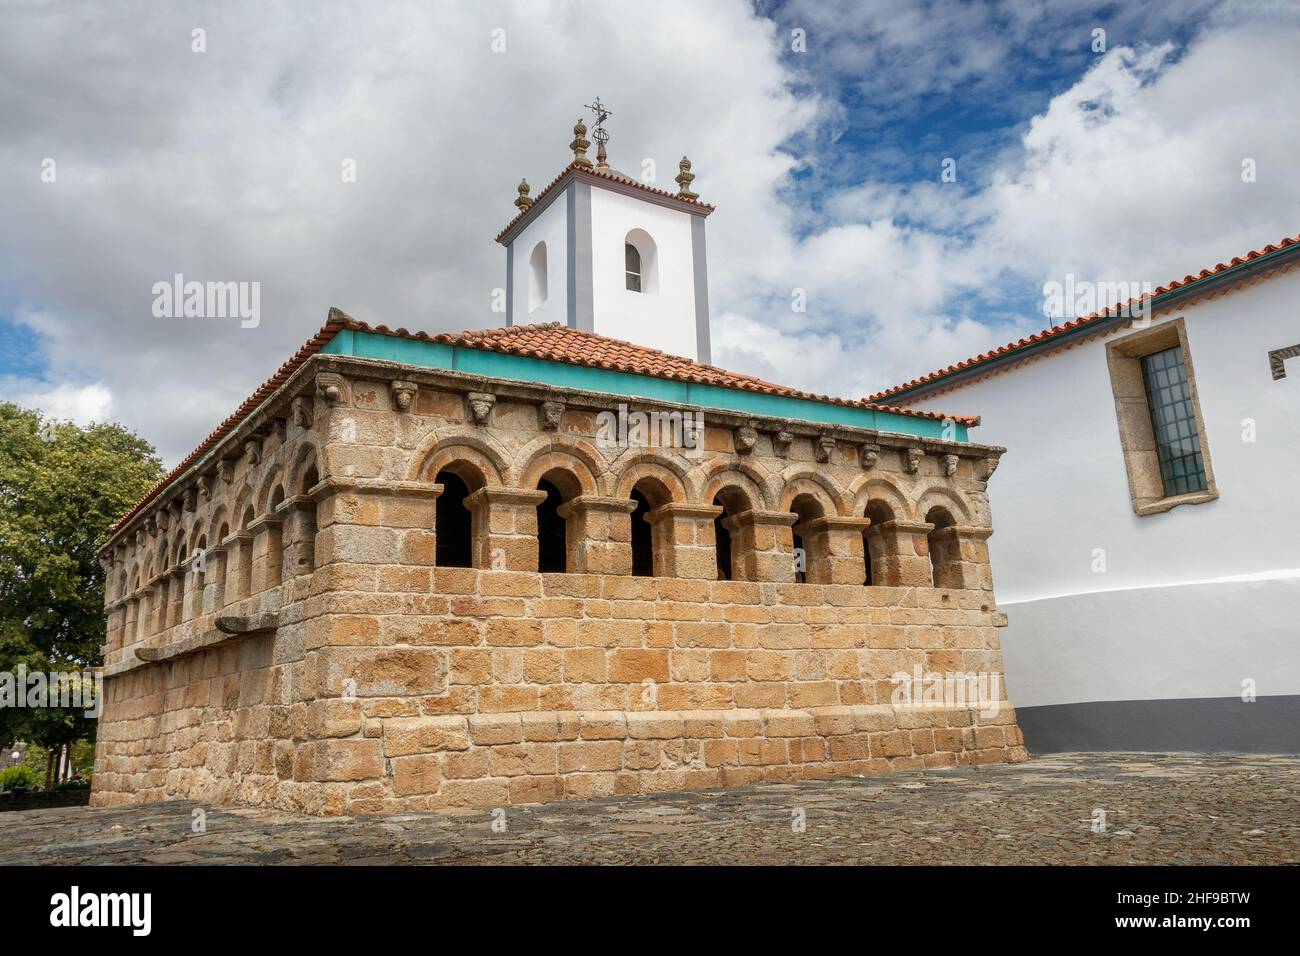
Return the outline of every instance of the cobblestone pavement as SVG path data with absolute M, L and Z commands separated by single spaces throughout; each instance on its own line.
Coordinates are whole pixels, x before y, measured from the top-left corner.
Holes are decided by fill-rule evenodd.
M 1037 758 L 1025 764 L 908 772 L 860 778 L 613 798 L 506 808 L 506 832 L 493 832 L 491 810 L 433 812 L 386 817 L 309 818 L 263 810 L 206 809 L 206 833 L 191 832 L 192 801 L 117 808 L 66 808 L 0 814 L 0 863 L 465 864 L 671 863 L 676 864 L 959 864 L 1117 863 L 1300 864 L 1300 757 L 1223 755 L 1071 754 Z M 1096 808 L 1105 809 L 1106 833 L 1091 832 Z M 793 825 L 801 810 L 807 825 L 803 833 Z

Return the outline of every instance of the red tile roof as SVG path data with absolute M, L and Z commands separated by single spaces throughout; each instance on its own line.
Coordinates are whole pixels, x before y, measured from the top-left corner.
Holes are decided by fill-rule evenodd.
M 304 363 L 343 330 L 365 332 L 597 368 L 627 372 L 678 381 L 895 413 L 914 418 L 954 421 L 971 428 L 979 424 L 978 416 L 953 416 L 808 393 L 649 348 L 552 323 L 436 334 L 369 325 L 331 308 L 326 324 L 184 459 L 161 480 L 111 529 L 115 534 L 166 490 L 169 485 L 214 447 L 289 379 Z
M 577 178 L 590 177 L 599 180 L 607 180 L 634 187 L 650 194 L 669 199 L 689 209 L 702 210 L 706 216 L 714 210 L 715 206 L 698 200 L 683 199 L 671 192 L 651 186 L 607 168 L 592 167 L 588 168 L 579 166 L 575 163 L 571 163 L 564 170 L 535 196 L 531 205 L 517 214 L 496 237 L 496 242 L 501 242 L 538 204 L 547 195 L 571 175 Z
M 432 335 L 399 329 L 394 331 L 384 326 L 371 327 L 351 319 L 348 328 L 437 342 L 450 345 L 645 375 L 688 383 L 708 385 L 851 407 L 867 408 L 935 420 L 953 420 L 972 427 L 978 424 L 978 416 L 953 417 L 938 413 L 896 408 L 802 391 L 765 381 L 753 376 L 733 372 L 650 348 L 553 323 L 538 324 Z
M 1180 289 L 1193 287 L 1198 283 L 1269 254 L 1279 251 L 1300 241 L 1298 235 L 1233 258 L 1229 263 L 1220 263 L 1211 269 L 1203 269 L 1197 276 L 1190 275 L 1155 289 L 1152 293 L 1062 324 L 1001 347 L 871 395 L 865 400 L 872 405 L 897 396 L 899 401 L 912 401 L 912 397 L 898 395 L 918 386 L 936 382 L 952 374 L 992 363 L 1006 356 L 1042 343 L 1048 343 L 1078 329 L 1093 324 L 1104 327 L 1104 320 L 1125 312 L 1139 303 Z M 1235 288 L 1287 271 L 1292 267 L 1292 263 L 1285 263 L 1263 273 L 1243 279 Z M 1190 305 L 1226 290 L 1212 289 L 1203 297 L 1195 297 L 1189 302 L 1180 302 L 1178 308 Z M 1071 337 L 1070 341 L 1041 354 L 1055 354 L 1078 342 L 1077 337 Z M 924 397 L 932 397 L 936 392 L 927 390 Z M 973 379 L 964 379 L 962 384 L 970 384 Z M 995 374 L 991 366 L 986 374 Z M 974 381 L 988 376 L 979 375 Z M 1098 335 L 1105 329 L 1098 328 Z

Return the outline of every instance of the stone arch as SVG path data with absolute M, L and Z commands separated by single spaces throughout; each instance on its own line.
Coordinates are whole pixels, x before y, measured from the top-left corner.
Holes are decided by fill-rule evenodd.
M 600 493 L 600 484 L 596 477 L 603 469 L 603 462 L 593 448 L 584 443 L 558 446 L 550 440 L 541 440 L 545 443 L 525 458 L 520 485 L 526 489 L 536 488 L 539 481 L 552 474 L 560 479 L 560 483 L 554 482 L 567 499 L 581 495 L 595 495 Z M 537 445 L 536 441 L 525 448 L 525 452 Z
M 862 475 L 850 485 L 848 497 L 852 502 L 851 515 L 864 515 L 872 502 L 882 502 L 888 506 L 893 518 L 900 520 L 906 520 L 914 516 L 913 507 L 908 498 L 890 477 L 882 475 Z
M 207 537 L 213 546 L 220 545 L 228 535 L 228 522 L 227 511 L 224 505 L 219 505 L 214 510 L 208 521 L 208 528 Z M 224 526 L 227 530 L 223 532 Z
M 943 485 L 932 485 L 922 490 L 915 498 L 916 503 L 914 513 L 920 520 L 925 520 L 926 513 L 937 506 L 947 509 L 958 524 L 971 524 L 971 512 L 969 506 L 962 497 L 950 488 Z
M 501 472 L 496 462 L 478 449 L 456 443 L 440 450 L 427 460 L 421 479 L 436 483 L 440 474 L 448 471 L 460 478 L 472 492 L 484 487 L 495 488 L 502 487 Z
M 456 431 L 432 435 L 410 456 L 407 480 L 429 481 L 451 463 L 462 460 L 473 463 L 484 483 L 489 487 L 499 487 L 509 479 L 511 470 L 509 453 L 499 441 L 490 435 Z
M 656 502 L 655 507 L 669 502 L 685 503 L 695 498 L 687 482 L 686 470 L 670 456 L 655 454 L 635 457 L 625 467 L 618 471 L 612 492 L 613 497 L 630 498 L 632 490 L 643 480 L 653 480 L 667 495 L 667 501 Z M 617 461 L 612 468 L 617 468 Z
M 701 482 L 704 490 L 700 498 L 701 504 L 711 504 L 723 489 L 733 486 L 744 491 L 748 497 L 750 508 L 756 510 L 766 510 L 772 497 L 767 475 L 747 463 L 731 460 L 721 459 L 704 469 Z
M 282 497 L 285 493 L 284 484 L 284 469 L 278 465 L 267 474 L 260 485 L 256 497 L 256 511 L 259 516 L 268 514 L 271 509 L 271 499 L 279 487 Z
M 291 496 L 305 493 L 310 490 L 310 486 L 305 482 L 310 472 L 314 471 L 318 482 L 321 475 L 321 456 L 315 442 L 303 441 L 294 456 L 292 466 L 287 473 L 286 484 L 286 493 Z
M 790 506 L 798 496 L 810 496 L 818 500 L 826 516 L 835 516 L 843 513 L 844 496 L 831 480 L 826 476 L 814 471 L 791 469 L 783 475 L 784 485 L 778 498 L 779 506 L 777 510 L 786 511 L 795 510 Z
M 233 529 L 240 532 L 244 531 L 249 520 L 249 511 L 252 510 L 254 519 L 256 515 L 256 510 L 253 505 L 253 491 L 246 484 L 235 494 L 230 514 Z

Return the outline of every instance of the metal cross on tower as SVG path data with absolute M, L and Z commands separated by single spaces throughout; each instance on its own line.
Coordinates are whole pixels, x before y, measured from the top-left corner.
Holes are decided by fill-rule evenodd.
M 607 166 L 606 144 L 609 139 L 609 132 L 603 128 L 603 123 L 612 114 L 601 101 L 598 96 L 592 104 L 587 104 L 586 108 L 592 110 L 597 116 L 592 136 L 598 144 L 597 155 L 597 164 L 601 167 Z

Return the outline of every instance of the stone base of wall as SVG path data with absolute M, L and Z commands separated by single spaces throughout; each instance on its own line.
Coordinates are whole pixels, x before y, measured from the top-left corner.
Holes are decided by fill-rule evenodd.
M 299 812 L 333 814 L 369 814 L 470 806 L 490 806 L 824 778 L 904 770 L 1022 761 L 1028 758 L 1010 706 L 989 717 L 968 709 L 903 710 L 883 704 L 788 710 L 725 710 L 658 712 L 599 711 L 400 718 L 389 722 L 382 739 L 319 741 L 306 753 L 321 782 L 305 783 L 279 780 L 267 771 L 276 759 L 271 745 L 249 748 L 252 765 L 249 774 L 214 774 L 208 767 L 147 774 L 141 788 L 127 793 L 97 789 L 91 804 L 100 806 L 181 797 L 205 802 L 271 805 Z M 325 781 L 340 769 L 344 776 L 388 777 L 381 782 Z
M 106 678 L 92 805 L 188 798 L 212 805 L 270 806 L 303 814 L 361 814 L 550 801 L 1022 760 L 1027 758 L 1014 711 L 1001 692 L 1001 659 L 991 594 L 973 590 L 694 581 L 606 576 L 427 569 L 428 582 L 355 566 L 322 574 L 313 595 L 282 610 L 279 628 L 160 662 L 141 662 Z M 890 677 L 916 671 L 994 674 L 994 707 L 897 704 Z M 355 590 L 334 590 L 343 575 Z

